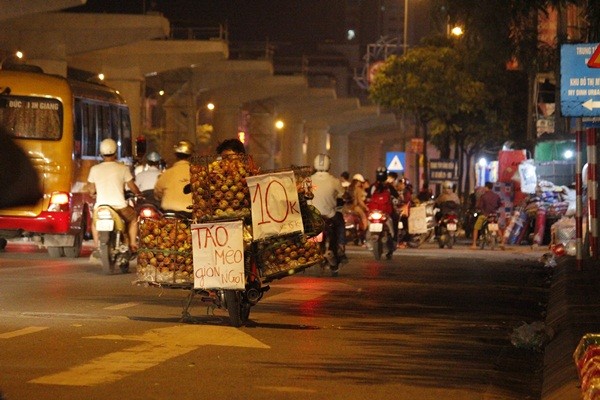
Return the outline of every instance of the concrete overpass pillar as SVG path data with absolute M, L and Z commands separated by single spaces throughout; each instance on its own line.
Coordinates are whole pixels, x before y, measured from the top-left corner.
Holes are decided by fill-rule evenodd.
M 133 76 L 126 78 L 110 78 L 110 74 L 106 82 L 107 85 L 119 91 L 119 92 L 126 100 L 129 107 L 130 113 L 132 133 L 132 138 L 135 142 L 135 138 L 143 133 L 142 117 L 143 89 L 144 79 L 140 76 Z
M 289 121 L 281 133 L 281 147 L 280 151 L 281 155 L 281 164 L 283 168 L 293 165 L 298 166 L 307 165 L 307 161 L 305 145 L 306 139 L 304 128 L 304 121 Z
M 332 165 L 331 170 L 332 174 L 338 176 L 344 171 L 348 171 L 348 160 L 349 140 L 347 134 L 334 134 L 330 136 L 331 144 L 330 154 L 332 161 Z
M 212 141 L 213 148 L 216 148 L 217 144 L 224 140 L 238 137 L 238 128 L 240 116 L 240 106 L 228 105 L 219 104 L 213 111 L 213 128 Z
M 273 115 L 269 113 L 253 113 L 250 117 L 247 147 L 249 154 L 251 154 L 255 162 L 261 169 L 266 170 L 276 169 L 281 167 L 280 159 L 276 159 L 274 156 L 277 152 L 278 145 L 279 145 L 275 131 Z
M 307 157 L 309 165 L 312 165 L 315 157 L 319 154 L 329 154 L 327 147 L 329 138 L 329 134 L 328 127 L 324 126 L 314 126 L 307 129 L 308 143 Z

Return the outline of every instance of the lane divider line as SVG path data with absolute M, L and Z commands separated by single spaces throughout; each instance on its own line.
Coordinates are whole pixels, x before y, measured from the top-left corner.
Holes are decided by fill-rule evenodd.
M 49 328 L 47 327 L 43 327 L 32 326 L 10 332 L 7 332 L 0 334 L 0 339 L 8 339 L 16 337 L 34 333 L 47 329 Z

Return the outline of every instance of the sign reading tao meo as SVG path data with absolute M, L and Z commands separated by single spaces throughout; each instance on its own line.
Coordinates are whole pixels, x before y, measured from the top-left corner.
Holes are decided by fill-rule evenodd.
M 401 172 L 405 170 L 405 152 L 386 152 L 386 167 L 388 171 Z

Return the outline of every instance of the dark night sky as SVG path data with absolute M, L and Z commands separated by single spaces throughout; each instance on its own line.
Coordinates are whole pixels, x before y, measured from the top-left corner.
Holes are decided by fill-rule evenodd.
M 208 27 L 227 23 L 230 41 L 263 41 L 268 39 L 272 41 L 305 42 L 322 41 L 330 39 L 339 39 L 343 36 L 344 26 L 344 0 L 150 0 L 146 0 L 146 10 L 150 10 L 152 6 L 171 21 L 172 26 L 201 27 Z M 141 14 L 144 9 L 144 0 L 124 0 L 107 2 L 106 0 L 88 0 L 86 5 L 74 8 L 68 11 L 87 12 L 130 13 Z

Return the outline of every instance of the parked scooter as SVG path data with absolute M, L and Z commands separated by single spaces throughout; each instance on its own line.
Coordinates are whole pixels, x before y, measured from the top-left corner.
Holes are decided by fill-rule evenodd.
M 454 202 L 449 201 L 440 205 L 441 210 L 437 226 L 437 236 L 439 248 L 447 247 L 451 250 L 456 240 L 456 235 L 458 227 L 458 215 L 457 210 L 459 205 Z
M 390 260 L 396 247 L 396 242 L 394 241 L 393 228 L 393 221 L 390 215 L 378 210 L 371 210 L 368 215 L 369 227 L 369 240 L 373 254 L 376 260 L 380 260 L 385 248 L 386 250 L 386 259 Z
M 409 238 L 407 243 L 410 248 L 417 248 L 429 240 L 434 240 L 436 224 L 435 217 L 436 209 L 433 201 L 429 201 L 416 207 L 419 207 L 424 207 L 424 218 L 415 219 L 415 215 L 418 213 L 415 210 L 416 206 L 411 208 L 410 215 L 408 220 L 409 228 Z
M 498 213 L 491 213 L 487 215 L 487 216 L 482 227 L 479 232 L 478 239 L 478 244 L 481 249 L 484 249 L 486 245 L 493 251 L 498 243 L 499 239 L 499 234 Z

